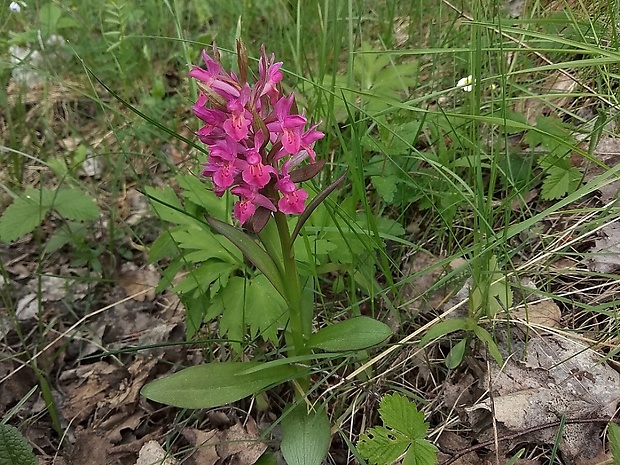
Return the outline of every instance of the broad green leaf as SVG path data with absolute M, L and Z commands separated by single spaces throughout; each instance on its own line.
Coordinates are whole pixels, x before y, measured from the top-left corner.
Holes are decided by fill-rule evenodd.
M 258 245 L 251 237 L 234 227 L 207 215 L 207 223 L 214 229 L 228 239 L 239 248 L 246 258 L 256 266 L 269 280 L 280 294 L 280 295 L 285 296 L 283 283 L 278 268 L 275 263 L 265 250 Z
M 41 6 L 39 12 L 39 26 L 41 30 L 41 34 L 45 40 L 49 35 L 57 32 L 57 26 L 60 19 L 62 15 L 62 10 L 56 5 L 50 1 Z
M 453 318 L 438 323 L 431 327 L 422 338 L 420 342 L 420 346 L 425 346 L 429 342 L 435 339 L 460 330 L 468 330 L 468 323 L 466 319 L 460 318 Z
M 86 195 L 85 193 L 76 189 L 60 189 L 57 193 L 53 207 L 60 215 L 68 219 L 76 221 L 93 221 L 99 219 L 99 208 L 94 200 Z
M 359 350 L 374 346 L 382 342 L 392 335 L 391 329 L 384 323 L 368 317 L 361 316 L 339 322 L 325 327 L 310 337 L 307 343 L 308 348 L 316 348 L 332 352 L 337 352 L 353 350 Z
M 331 440 L 330 424 L 324 409 L 320 406 L 316 412 L 307 412 L 305 404 L 300 404 L 284 415 L 282 421 L 282 432 L 281 450 L 287 465 L 321 465 L 327 454 Z
M 49 207 L 45 206 L 34 200 L 26 198 L 18 197 L 3 213 L 0 219 L 0 241 L 7 243 L 18 239 L 28 233 L 32 232 L 41 222 L 49 210 Z
M 142 388 L 141 394 L 154 401 L 173 406 L 192 409 L 217 407 L 225 405 L 263 391 L 268 388 L 282 383 L 296 377 L 298 372 L 296 368 L 289 365 L 277 366 L 249 374 L 241 374 L 246 370 L 256 367 L 261 362 L 227 362 L 225 363 L 212 363 L 190 367 L 167 377 L 151 382 Z
M 615 465 L 620 465 L 620 426 L 612 422 L 608 423 L 608 438 L 614 462 Z
M 500 367 L 503 365 L 503 358 L 496 343 L 493 339 L 490 333 L 483 328 L 479 326 L 475 326 L 473 330 L 475 335 L 483 342 L 486 343 L 489 353 Z
M 37 465 L 37 460 L 30 445 L 17 429 L 10 425 L 0 424 L 0 465 Z
M 454 369 L 458 367 L 461 363 L 464 357 L 465 351 L 467 347 L 468 340 L 469 339 L 465 338 L 457 343 L 450 351 L 446 357 L 445 361 L 445 365 L 450 369 Z

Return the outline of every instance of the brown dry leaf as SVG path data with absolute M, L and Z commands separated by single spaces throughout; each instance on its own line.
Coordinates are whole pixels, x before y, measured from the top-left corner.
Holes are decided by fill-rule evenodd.
M 135 465 L 151 465 L 155 464 L 162 465 L 177 465 L 178 461 L 165 451 L 157 441 L 151 440 L 144 444 L 140 450 L 138 459 L 135 463 Z
M 445 292 L 437 291 L 430 295 L 426 295 L 429 290 L 439 279 L 444 273 L 443 267 L 437 266 L 441 259 L 423 251 L 414 254 L 406 263 L 403 268 L 403 275 L 410 276 L 421 272 L 421 275 L 407 284 L 403 289 L 403 297 L 406 301 L 404 305 L 407 311 L 416 314 L 427 310 L 438 305 L 445 296 Z
M 595 244 L 589 251 L 590 256 L 589 265 L 590 270 L 599 273 L 613 273 L 620 270 L 620 224 L 616 223 L 610 223 L 603 227 L 600 231 L 603 237 L 596 239 Z
M 120 275 L 119 282 L 122 287 L 125 291 L 127 295 L 132 297 L 132 299 L 142 302 L 146 300 L 152 301 L 155 297 L 155 288 L 159 283 L 160 275 L 154 266 L 150 265 L 146 268 L 126 271 Z
M 494 415 L 500 434 L 519 432 L 545 424 L 557 422 L 564 416 L 572 421 L 589 418 L 613 418 L 620 395 L 620 374 L 605 364 L 597 353 L 581 343 L 554 334 L 532 337 L 526 341 L 513 340 L 510 345 L 498 335 L 500 347 L 507 353 L 510 346 L 513 357 L 508 358 L 502 368 L 489 361 L 490 373 L 484 375 L 486 385 L 490 379 L 491 396 L 467 409 L 471 422 L 483 423 L 480 418 Z M 565 425 L 560 449 L 567 465 L 576 465 L 580 459 L 591 459 L 601 453 L 602 445 L 599 438 L 603 425 L 590 423 L 571 423 Z M 527 442 L 552 444 L 556 441 L 557 428 L 548 428 L 523 434 L 517 439 L 520 443 Z M 493 437 L 492 428 L 486 428 L 481 435 L 481 441 Z M 520 333 L 516 328 L 510 328 L 513 337 Z M 507 445 L 508 449 L 515 446 L 517 442 Z M 517 359 L 518 354 L 523 354 L 522 360 Z
M 182 433 L 190 445 L 196 449 L 188 459 L 188 462 L 197 465 L 215 465 L 220 458 L 217 452 L 215 445 L 219 442 L 219 438 L 217 436 L 218 430 L 203 431 L 195 428 L 185 428 Z
M 517 212 L 522 210 L 524 206 L 528 204 L 538 197 L 540 189 L 533 189 L 529 191 L 523 196 L 516 198 L 511 202 L 511 209 Z
M 527 322 L 543 326 L 550 328 L 559 327 L 561 318 L 561 311 L 558 305 L 551 299 L 549 299 L 530 304 L 526 303 L 524 308 L 510 312 L 511 318 L 523 320 Z
M 106 439 L 93 432 L 78 428 L 75 437 L 75 445 L 69 460 L 70 464 L 107 464 L 111 462 L 108 451 L 112 449 L 112 444 Z
M 249 417 L 245 427 L 238 423 L 223 431 L 219 435 L 221 443 L 217 448 L 218 455 L 223 459 L 231 457 L 229 465 L 251 465 L 255 463 L 267 449 L 267 445 L 261 441 L 258 427 L 253 419 Z
M 444 450 L 450 451 L 453 453 L 463 450 L 471 446 L 471 442 L 466 439 L 453 432 L 447 430 L 442 432 L 437 440 L 437 444 Z M 457 459 L 454 463 L 454 465 L 481 465 L 482 461 L 475 452 L 471 452 Z M 450 458 L 450 456 L 445 454 L 439 453 L 438 458 L 439 464 L 445 460 Z
M 517 106 L 516 111 L 525 115 L 525 117 L 528 123 L 534 125 L 538 116 L 543 115 L 546 110 L 556 107 L 564 108 L 571 98 L 564 95 L 573 92 L 577 85 L 574 80 L 559 71 L 555 71 L 544 80 L 539 90 L 540 96 L 524 99 Z M 558 94 L 556 97 L 552 94 Z
M 608 136 L 601 137 L 593 153 L 595 158 L 610 168 L 617 166 L 620 162 L 620 138 Z M 583 169 L 584 173 L 584 180 L 588 182 L 604 172 L 604 168 L 581 157 L 575 159 L 571 159 L 572 163 Z M 620 180 L 616 180 L 598 189 L 601 195 L 601 201 L 606 205 L 613 200 L 618 198 L 618 193 L 620 189 Z

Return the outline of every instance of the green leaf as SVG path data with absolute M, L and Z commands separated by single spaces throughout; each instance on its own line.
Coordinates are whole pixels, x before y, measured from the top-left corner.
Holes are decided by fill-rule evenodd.
M 429 425 L 424 420 L 424 414 L 416 409 L 416 405 L 400 394 L 385 395 L 380 404 L 379 412 L 384 426 L 371 428 L 366 434 L 362 434 L 357 446 L 362 456 L 372 464 L 390 465 L 400 457 L 403 453 L 407 452 L 402 464 L 415 465 L 432 465 L 436 463 L 436 456 L 437 448 L 425 438 Z
M 253 339 L 258 333 L 266 341 L 270 341 L 277 345 L 278 343 L 278 326 L 285 326 L 288 316 L 287 307 L 286 303 L 269 282 L 264 275 L 259 275 L 252 279 L 248 289 L 247 295 L 245 319 L 250 328 L 250 334 Z
M 490 333 L 483 328 L 479 326 L 475 326 L 473 330 L 475 335 L 483 342 L 486 343 L 489 353 L 493 358 L 499 366 L 503 366 L 503 358 L 496 343 L 493 339 Z
M 316 348 L 332 352 L 337 352 L 353 350 L 359 350 L 374 346 L 382 342 L 393 334 L 391 329 L 384 323 L 368 317 L 361 316 L 336 323 L 325 327 L 310 337 L 307 344 L 308 348 Z
M 248 374 L 243 374 L 244 371 L 257 367 L 261 362 L 228 362 L 224 363 L 212 363 L 190 367 L 164 378 L 151 382 L 142 388 L 141 394 L 151 400 L 176 407 L 193 409 L 218 407 L 234 402 L 296 377 L 298 372 L 296 368 L 290 365 L 276 366 Z
M 148 186 L 145 189 L 145 194 L 151 201 L 152 208 L 161 220 L 170 222 L 176 224 L 188 224 L 193 225 L 197 223 L 193 217 L 185 212 L 185 210 L 176 194 L 172 188 L 168 186 L 161 188 L 156 188 Z
M 608 423 L 608 438 L 610 445 L 611 451 L 615 465 L 620 465 L 620 426 L 612 422 Z
M 466 319 L 460 318 L 453 318 L 448 320 L 440 322 L 431 327 L 422 338 L 420 342 L 420 346 L 425 346 L 429 342 L 435 339 L 460 330 L 468 330 L 468 323 Z
M 409 401 L 405 396 L 396 393 L 384 396 L 380 403 L 379 413 L 384 424 L 390 428 L 395 430 L 405 435 L 409 440 L 422 439 L 424 438 L 428 429 L 428 423 L 424 422 L 424 413 L 418 411 L 415 404 Z
M 397 191 L 398 183 L 400 180 L 398 176 L 392 175 L 384 176 L 378 175 L 380 176 L 371 176 L 371 182 L 373 186 L 376 190 L 379 195 L 385 202 L 390 203 L 394 200 L 394 195 Z
M 307 412 L 305 404 L 301 404 L 284 414 L 282 421 L 282 432 L 281 450 L 287 465 L 321 465 L 327 454 L 331 440 L 330 424 L 324 409 L 320 407 L 316 412 Z
M 213 303 L 209 309 L 206 318 L 209 319 L 221 314 L 219 322 L 219 333 L 222 338 L 226 337 L 231 340 L 232 345 L 237 352 L 241 352 L 241 347 L 240 343 L 243 339 L 245 332 L 245 324 L 246 302 L 248 301 L 246 279 L 238 276 L 233 276 L 222 290 L 219 291 L 213 299 Z
M 7 243 L 11 242 L 33 231 L 42 221 L 49 210 L 49 207 L 26 197 L 18 197 L 4 212 L 0 218 L 0 241 Z
M 59 214 L 65 218 L 76 221 L 93 221 L 99 219 L 99 209 L 95 201 L 86 195 L 82 191 L 75 189 L 62 189 L 57 192 L 53 207 Z
M 228 276 L 236 267 L 231 264 L 217 260 L 209 260 L 201 265 L 197 268 L 188 272 L 187 276 L 174 287 L 174 292 L 182 293 L 186 293 L 198 288 L 200 289 L 202 293 L 206 293 L 212 282 L 225 276 Z
M 195 175 L 180 175 L 176 177 L 177 181 L 184 190 L 183 197 L 197 205 L 202 206 L 209 215 L 221 220 L 224 220 L 227 216 L 227 207 L 226 202 L 216 196 L 208 186 Z
M 36 465 L 37 460 L 30 445 L 17 429 L 10 425 L 0 424 L 0 465 Z
M 465 338 L 455 345 L 450 351 L 446 357 L 445 361 L 445 365 L 450 369 L 454 369 L 458 367 L 461 363 L 464 357 L 465 351 L 467 347 L 468 340 L 469 339 Z
M 576 167 L 570 167 L 569 169 L 565 169 L 558 167 L 550 167 L 548 173 L 543 182 L 541 193 L 542 198 L 546 200 L 555 200 L 575 191 L 578 187 L 581 177 L 581 173 Z
M 39 14 L 39 25 L 43 38 L 47 38 L 51 34 L 57 32 L 57 25 L 62 15 L 62 10 L 57 6 L 50 1 L 40 7 Z
M 437 449 L 433 444 L 426 440 L 417 440 L 412 443 L 403 460 L 401 465 L 433 465 L 437 463 Z
M 214 229 L 228 239 L 239 248 L 246 258 L 256 266 L 267 278 L 281 295 L 285 296 L 283 283 L 278 268 L 275 263 L 265 250 L 258 245 L 252 238 L 243 232 L 228 224 L 207 215 L 207 223 Z

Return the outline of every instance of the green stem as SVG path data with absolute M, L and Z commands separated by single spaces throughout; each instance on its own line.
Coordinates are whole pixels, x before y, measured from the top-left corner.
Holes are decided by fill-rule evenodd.
M 290 332 L 292 336 L 293 347 L 289 354 L 291 356 L 302 355 L 306 352 L 305 341 L 304 327 L 302 319 L 302 298 L 299 277 L 289 230 L 285 215 L 280 212 L 275 212 L 274 216 L 280 240 L 282 251 L 282 257 L 284 268 L 283 283 L 290 314 Z

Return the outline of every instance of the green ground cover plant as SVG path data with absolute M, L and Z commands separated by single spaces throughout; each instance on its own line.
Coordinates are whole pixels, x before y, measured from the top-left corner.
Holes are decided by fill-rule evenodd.
M 485 463 L 603 463 L 618 458 L 617 417 L 601 407 L 616 402 L 599 398 L 618 361 L 618 170 L 618 11 L 613 2 L 394 1 L 135 2 L 112 0 L 98 3 L 71 1 L 14 2 L 0 12 L 0 362 L 0 410 L 13 412 L 2 422 L 18 428 L 46 464 L 59 455 L 78 463 L 83 458 L 80 444 L 94 444 L 94 434 L 106 453 L 123 444 L 123 463 L 133 463 L 148 437 L 166 449 L 159 461 L 273 463 L 280 451 L 287 463 Z M 295 107 L 279 115 L 281 131 L 300 127 L 298 117 L 319 123 L 317 138 L 307 145 L 317 156 L 296 167 L 295 189 L 274 185 L 286 175 L 269 172 L 269 182 L 261 186 L 240 183 L 249 162 L 243 154 L 234 183 L 215 180 L 217 153 L 192 108 L 213 108 L 240 114 L 237 129 L 262 138 L 243 144 L 260 152 L 262 168 L 281 155 L 282 138 L 265 136 L 279 119 L 245 102 L 228 107 L 204 80 L 190 78 L 215 42 L 228 88 L 238 98 L 244 83 L 263 82 L 259 65 L 282 75 L 262 96 L 295 94 Z M 554 391 L 524 412 L 542 415 L 526 424 L 503 411 L 503 401 L 526 398 L 526 386 L 506 384 L 502 372 L 543 392 L 550 385 L 575 385 L 576 399 Z M 579 353 L 593 356 L 589 365 L 572 365 L 580 357 L 558 353 L 556 338 L 580 344 Z M 541 340 L 556 364 L 546 365 L 527 351 Z M 278 211 L 279 200 L 299 190 L 307 196 Z M 221 445 L 240 442 L 256 456 L 240 456 Z M 93 446 L 89 459 L 111 464 L 122 456 L 99 456 Z M 47 435 L 36 433 L 36 424 L 50 425 Z M 239 424 L 246 437 L 228 437 Z M 10 444 L 22 444 L 2 425 Z M 553 396 L 568 399 L 563 407 L 552 403 Z

